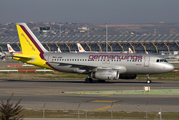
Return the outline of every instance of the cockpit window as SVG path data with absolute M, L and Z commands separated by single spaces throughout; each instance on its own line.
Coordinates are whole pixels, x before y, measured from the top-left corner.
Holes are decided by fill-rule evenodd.
M 167 62 L 167 60 L 165 59 L 157 59 L 156 62 Z
M 160 62 L 168 62 L 164 59 L 160 59 Z

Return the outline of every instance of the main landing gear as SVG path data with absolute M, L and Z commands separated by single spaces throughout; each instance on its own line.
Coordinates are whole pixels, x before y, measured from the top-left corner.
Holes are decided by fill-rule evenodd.
M 98 79 L 98 83 L 104 83 L 105 81 L 106 80 L 102 80 Z
M 149 84 L 153 81 L 150 80 L 150 74 L 146 74 L 147 78 L 147 82 L 146 80 L 147 84 Z
M 85 83 L 92 83 L 93 81 L 93 79 L 91 78 L 86 78 L 85 81 Z M 98 83 L 104 83 L 105 81 L 106 80 L 102 80 L 98 79 Z
M 92 83 L 93 81 L 93 79 L 91 77 L 91 73 L 89 73 L 88 76 L 89 77 L 85 79 L 85 83 Z
M 91 78 L 86 78 L 85 81 L 85 83 L 92 83 L 93 81 L 93 79 Z

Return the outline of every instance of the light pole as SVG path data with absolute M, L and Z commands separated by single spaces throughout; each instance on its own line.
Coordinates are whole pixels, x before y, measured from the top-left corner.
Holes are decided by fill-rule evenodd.
M 60 38 L 61 36 L 61 23 L 60 25 Z
M 44 110 L 46 103 L 44 103 L 43 110 L 43 120 L 44 120 L 45 116 L 45 111 Z
M 146 104 L 146 120 L 147 120 L 147 106 L 150 101 L 150 99 L 149 99 Z
M 111 120 L 113 120 L 113 116 L 112 112 L 113 102 L 111 104 Z
M 89 35 L 89 27 L 88 29 L 88 37 Z
M 161 109 L 160 107 L 160 120 L 162 120 L 162 116 Z
M 105 22 L 106 26 L 106 52 L 108 52 L 108 44 L 107 46 L 108 38 L 108 29 L 107 22 Z
M 99 46 L 98 44 L 99 48 L 99 52 L 100 50 L 100 41 L 98 41 Z M 102 52 L 102 51 L 101 50 L 101 52 Z
M 78 120 L 79 120 L 79 108 L 81 103 L 80 101 L 78 108 Z
M 156 29 L 154 29 L 154 35 L 156 35 Z

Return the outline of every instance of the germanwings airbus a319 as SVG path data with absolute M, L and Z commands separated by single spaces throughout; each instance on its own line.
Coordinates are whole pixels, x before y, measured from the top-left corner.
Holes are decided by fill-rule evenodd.
M 121 78 L 122 79 L 135 79 L 138 73 L 139 74 L 147 74 L 147 83 L 151 83 L 151 81 L 148 77 L 152 74 L 157 74 L 169 72 L 173 70 L 174 66 L 166 61 L 166 60 L 158 56 L 153 55 L 129 53 L 73 53 L 51 53 L 47 51 L 28 27 L 25 23 L 17 23 L 17 29 L 19 37 L 22 50 L 22 54 L 13 55 L 13 59 L 38 66 L 59 71 L 66 72 L 75 73 L 88 74 L 88 78 L 85 79 L 85 82 L 90 83 L 92 82 L 92 78 L 96 78 L 100 82 L 105 82 L 105 80 L 116 80 Z

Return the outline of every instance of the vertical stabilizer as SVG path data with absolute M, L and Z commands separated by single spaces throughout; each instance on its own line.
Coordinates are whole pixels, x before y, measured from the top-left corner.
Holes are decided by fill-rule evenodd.
M 61 51 L 59 47 L 58 49 L 58 53 L 61 53 Z
M 48 52 L 39 41 L 33 33 L 25 23 L 18 23 L 16 24 L 18 33 L 21 46 L 23 54 L 34 53 L 41 53 Z
M 7 44 L 8 52 L 15 52 L 13 48 L 12 48 L 10 44 Z
M 129 48 L 129 53 L 133 53 L 134 52 L 130 49 L 132 48 Z
M 77 43 L 78 48 L 79 52 L 86 52 L 83 48 L 80 43 Z

